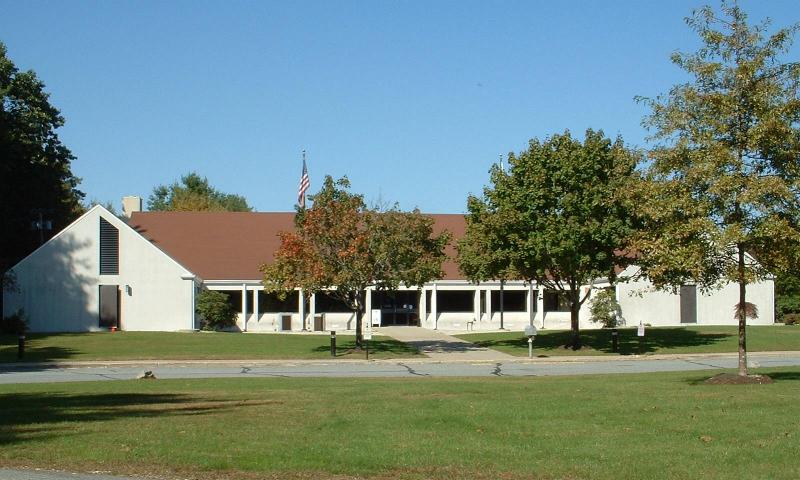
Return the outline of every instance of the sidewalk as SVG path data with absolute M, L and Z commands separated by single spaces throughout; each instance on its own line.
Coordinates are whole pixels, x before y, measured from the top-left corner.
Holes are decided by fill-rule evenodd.
M 434 330 L 410 327 L 383 327 L 375 329 L 375 333 L 390 337 L 415 347 L 432 361 L 450 362 L 455 361 L 512 361 L 518 358 L 508 354 L 476 345 L 465 340 Z

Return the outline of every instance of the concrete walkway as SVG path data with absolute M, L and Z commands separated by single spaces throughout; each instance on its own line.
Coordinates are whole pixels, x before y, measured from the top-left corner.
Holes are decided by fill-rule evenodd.
M 446 362 L 453 361 L 500 361 L 511 360 L 517 358 L 508 354 L 476 345 L 467 341 L 446 334 L 439 331 L 416 327 L 383 327 L 373 330 L 378 334 L 388 336 L 413 346 L 433 360 Z

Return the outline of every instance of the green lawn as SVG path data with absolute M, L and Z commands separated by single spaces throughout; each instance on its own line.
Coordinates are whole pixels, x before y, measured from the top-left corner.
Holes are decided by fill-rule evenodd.
M 769 369 L 776 381 L 774 385 L 714 386 L 699 384 L 710 372 L 530 378 L 374 379 L 234 379 L 126 381 L 39 385 L 0 385 L 0 466 L 21 466 L 136 474 L 164 474 L 181 478 L 246 479 L 264 478 L 315 479 L 373 478 L 378 479 L 476 478 L 481 479 L 792 479 L 800 478 L 800 418 L 795 411 L 800 392 L 800 368 Z
M 158 359 L 321 359 L 330 358 L 330 337 L 326 335 L 293 335 L 187 332 L 183 333 L 161 332 L 105 332 L 99 333 L 51 334 L 29 334 L 24 361 L 103 360 Z M 375 337 L 370 344 L 370 357 L 383 358 L 411 357 L 419 355 L 417 350 L 387 337 Z M 17 362 L 17 336 L 3 335 L 0 339 L 0 362 Z M 337 358 L 364 358 L 364 352 L 353 353 L 354 335 L 337 335 Z
M 643 353 L 660 354 L 707 353 L 737 352 L 737 328 L 733 326 L 693 326 L 689 327 L 647 327 Z M 570 334 L 569 330 L 540 330 L 534 341 L 534 356 L 592 355 L 617 355 L 611 351 L 611 330 L 585 330 L 580 333 L 585 347 L 579 351 L 563 348 L 569 339 Z M 747 339 L 748 351 L 800 351 L 800 327 L 793 326 L 773 325 L 769 326 L 751 326 L 747 328 Z M 502 333 L 479 333 L 458 335 L 458 337 L 488 348 L 492 348 L 512 355 L 528 356 L 527 338 L 520 332 L 504 332 Z M 619 353 L 624 355 L 640 353 L 640 346 L 636 328 L 620 328 L 619 333 Z

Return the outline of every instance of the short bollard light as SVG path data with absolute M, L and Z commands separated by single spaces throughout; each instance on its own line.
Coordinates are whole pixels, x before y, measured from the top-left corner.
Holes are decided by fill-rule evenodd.
M 529 358 L 533 358 L 533 341 L 537 333 L 537 329 L 534 325 L 530 324 L 525 327 L 525 334 L 528 338 Z
M 336 331 L 331 330 L 330 335 L 330 344 L 331 356 L 334 357 L 336 356 Z
M 618 341 L 619 334 L 618 330 L 614 327 L 611 331 L 612 345 L 612 352 L 618 352 L 618 345 L 619 339 Z
M 26 338 L 24 334 L 20 334 L 18 337 L 18 358 L 21 359 L 24 357 L 25 343 L 25 338 Z

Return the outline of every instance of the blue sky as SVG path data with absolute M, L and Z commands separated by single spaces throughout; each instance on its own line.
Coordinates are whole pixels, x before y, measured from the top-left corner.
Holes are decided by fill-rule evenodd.
M 118 203 L 123 195 L 149 195 L 155 185 L 171 182 L 191 170 L 206 176 L 219 190 L 244 195 L 258 211 L 292 211 L 301 169 L 300 151 L 306 148 L 313 192 L 326 174 L 348 177 L 369 202 L 398 202 L 402 208 L 418 208 L 428 212 L 464 212 L 467 194 L 481 192 L 490 166 L 502 154 L 524 150 L 529 139 L 569 130 L 580 135 L 589 126 L 639 147 L 647 145 L 641 120 L 647 109 L 633 101 L 635 95 L 655 96 L 685 78 L 668 60 L 674 50 L 694 51 L 699 42 L 682 20 L 703 1 L 366 1 L 274 2 L 258 1 L 82 2 L 0 0 L 0 39 L 19 68 L 36 70 L 67 122 L 58 134 L 77 157 L 72 166 L 88 199 Z M 797 1 L 740 1 L 754 21 L 770 16 L 777 27 L 800 21 Z M 794 47 L 787 58 L 797 61 L 799 49 Z

